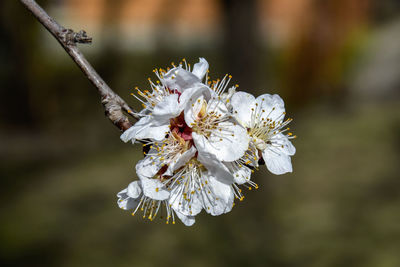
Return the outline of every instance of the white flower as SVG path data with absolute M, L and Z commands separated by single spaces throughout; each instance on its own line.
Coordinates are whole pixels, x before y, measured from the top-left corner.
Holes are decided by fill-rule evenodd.
M 181 63 L 178 67 L 175 67 L 167 72 L 163 72 L 157 75 L 162 83 L 173 92 L 175 90 L 182 93 L 186 90 L 192 88 L 193 85 L 197 83 L 201 83 L 207 72 L 209 67 L 208 63 L 204 58 L 200 58 L 198 63 L 193 66 L 193 70 L 191 72 L 190 69 L 191 69 L 190 64 L 187 64 L 185 59 L 183 59 L 185 65 L 185 69 Z
M 244 199 L 244 196 L 240 187 L 247 187 L 248 190 L 252 190 L 252 188 L 258 189 L 258 185 L 254 182 L 250 180 L 251 178 L 251 174 L 255 171 L 253 170 L 258 170 L 258 162 L 259 158 L 257 149 L 252 142 L 249 143 L 249 149 L 245 152 L 244 156 L 237 160 L 232 162 L 225 162 L 223 163 L 228 172 L 233 174 L 234 180 L 232 187 L 234 190 L 235 197 L 241 201 Z
M 175 170 L 182 166 L 194 156 L 197 150 L 189 140 L 185 140 L 181 135 L 183 134 L 177 132 L 174 127 L 174 130 L 169 132 L 166 138 L 161 141 L 150 141 L 143 145 L 144 146 L 149 148 L 148 153 L 144 152 L 146 157 L 137 164 L 137 173 L 139 176 L 152 177 L 159 172 L 162 167 L 166 167 L 162 173 L 171 176 Z
M 128 187 L 117 194 L 118 200 L 118 204 L 121 209 L 128 210 L 132 210 L 132 215 L 135 215 L 139 211 L 143 212 L 143 218 L 147 218 L 152 221 L 157 215 L 160 209 L 165 209 L 166 215 L 165 215 L 167 225 L 171 219 L 173 224 L 175 224 L 175 214 L 178 216 L 185 225 L 190 226 L 194 223 L 194 218 L 177 213 L 174 213 L 170 206 L 166 200 L 156 200 L 149 197 L 143 194 L 142 184 L 141 181 L 135 181 L 130 183 Z
M 229 212 L 233 208 L 234 193 L 231 185 L 233 182 L 233 177 L 222 164 L 211 154 L 203 155 L 199 154 L 197 158 L 193 158 L 181 168 L 166 182 L 171 190 L 170 203 L 172 208 L 176 211 L 187 216 L 195 216 L 203 209 L 214 216 Z
M 243 156 L 245 152 L 248 148 L 249 140 L 246 130 L 233 119 L 226 106 L 225 103 L 216 96 L 211 97 L 208 101 L 205 96 L 200 96 L 196 99 L 191 99 L 185 109 L 185 122 L 192 130 L 192 134 L 195 145 L 200 154 L 203 153 L 213 153 L 219 161 L 233 161 L 238 159 Z
M 229 172 L 228 168 L 213 155 L 206 153 L 196 155 L 197 151 L 191 140 L 186 140 L 178 132 L 170 132 L 167 138 L 160 142 L 151 142 L 145 145 L 151 147 L 145 158 L 136 164 L 136 171 L 141 181 L 143 193 L 145 196 L 158 201 L 168 200 L 170 206 L 182 220 L 194 222 L 194 216 L 198 214 L 203 208 L 209 213 L 213 215 L 219 215 L 230 211 L 233 205 L 234 193 L 232 185 L 234 181 L 233 173 Z
M 257 189 L 258 185 L 251 180 L 251 174 L 258 169 L 258 162 L 262 156 L 268 169 L 276 175 L 292 171 L 290 156 L 294 155 L 295 149 L 289 140 L 295 137 L 284 128 L 291 120 L 282 121 L 285 115 L 283 101 L 279 96 L 266 94 L 255 99 L 252 95 L 236 91 L 237 85 L 227 88 L 232 76 L 226 74 L 222 80 L 209 81 L 207 61 L 202 58 L 192 67 L 184 61 L 177 68 L 153 70 L 159 79 L 155 84 L 150 80 L 151 92 L 137 90 L 144 109 L 138 113 L 142 118 L 120 136 L 124 142 L 138 140 L 142 143 L 145 157 L 136 164 L 136 170 L 139 180 L 131 183 L 127 188 L 118 194 L 119 199 L 118 203 L 121 208 L 133 210 L 133 215 L 140 209 L 146 218 L 153 220 L 161 208 L 166 210 L 167 224 L 170 219 L 175 223 L 175 215 L 187 226 L 195 224 L 195 216 L 203 210 L 215 216 L 230 212 L 234 204 L 234 199 L 244 200 L 241 188 Z
M 154 71 L 160 80 L 155 84 L 149 79 L 152 90 L 152 94 L 148 90 L 142 91 L 136 88 L 138 93 L 144 100 L 141 99 L 133 94 L 142 104 L 144 108 L 139 114 L 142 118 L 137 123 L 122 134 L 121 139 L 125 142 L 132 141 L 133 144 L 137 139 L 147 139 L 162 140 L 165 136 L 170 126 L 170 119 L 179 116 L 187 104 L 190 98 L 196 98 L 202 94 L 210 94 L 210 88 L 200 82 L 206 74 L 209 65 L 205 59 L 200 58 L 200 62 L 195 64 L 191 73 L 190 69 L 190 65 L 188 66 L 185 60 L 186 70 L 181 65 L 173 68 L 167 72 L 161 69 Z
M 283 174 L 288 172 L 292 172 L 292 166 L 290 156 L 294 155 L 296 150 L 289 139 L 296 138 L 290 133 L 284 134 L 290 129 L 285 127 L 291 122 L 291 118 L 284 121 L 285 112 L 283 100 L 277 95 L 273 95 L 265 94 L 261 95 L 256 99 L 250 94 L 243 92 L 236 92 L 233 96 L 231 100 L 233 111 L 233 115 L 246 129 L 251 138 L 251 141 L 257 149 L 261 151 L 264 160 L 269 171 L 275 174 Z

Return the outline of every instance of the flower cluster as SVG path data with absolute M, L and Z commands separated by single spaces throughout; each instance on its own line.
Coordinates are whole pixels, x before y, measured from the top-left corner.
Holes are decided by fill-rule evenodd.
M 145 157 L 136 164 L 136 172 L 139 178 L 118 194 L 118 204 L 120 208 L 133 211 L 133 215 L 141 211 L 144 217 L 152 220 L 159 214 L 165 216 L 166 223 L 174 223 L 177 216 L 187 227 L 195 223 L 195 216 L 203 210 L 214 216 L 230 212 L 236 199 L 243 200 L 242 187 L 250 189 L 259 187 L 251 179 L 251 174 L 264 162 L 269 171 L 276 174 L 292 173 L 291 156 L 295 154 L 295 149 L 289 140 L 295 138 L 287 127 L 292 119 L 285 119 L 284 101 L 277 95 L 264 94 L 256 98 L 252 95 L 244 92 L 236 92 L 237 86 L 228 87 L 231 77 L 227 75 L 222 79 L 211 81 L 208 76 L 208 62 L 202 58 L 192 68 L 185 60 L 178 66 L 172 64 L 173 68 L 153 70 L 158 79 L 155 84 L 149 79 L 151 91 L 136 89 L 138 95 L 132 94 L 143 104 L 143 109 L 138 113 L 141 118 L 137 123 L 122 134 L 121 139 L 125 142 L 142 143 Z

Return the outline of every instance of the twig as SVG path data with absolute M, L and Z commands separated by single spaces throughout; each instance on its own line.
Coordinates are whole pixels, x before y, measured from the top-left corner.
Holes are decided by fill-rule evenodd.
M 97 89 L 101 97 L 101 102 L 105 109 L 106 116 L 122 131 L 124 131 L 131 127 L 132 125 L 128 118 L 124 115 L 123 110 L 130 115 L 136 120 L 140 119 L 136 114 L 121 97 L 114 92 L 104 81 L 85 58 L 76 45 L 78 43 L 91 43 L 92 38 L 88 37 L 83 30 L 77 33 L 70 29 L 65 28 L 59 24 L 52 18 L 33 0 L 20 0 L 21 2 L 36 18 L 57 40 L 78 66 Z

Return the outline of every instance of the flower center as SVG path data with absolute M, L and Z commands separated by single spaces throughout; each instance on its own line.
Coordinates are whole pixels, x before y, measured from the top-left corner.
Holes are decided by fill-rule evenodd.
M 179 116 L 170 120 L 170 127 L 171 131 L 177 139 L 181 140 L 180 142 L 193 140 L 192 139 L 192 128 L 188 127 L 184 119 L 184 113 L 182 112 Z
M 192 206 L 194 203 L 195 198 L 199 198 L 203 193 L 206 198 L 213 203 L 215 201 L 219 198 L 215 196 L 210 186 L 207 177 L 203 174 L 207 171 L 203 164 L 201 164 L 196 158 L 192 158 L 186 165 L 179 169 L 175 175 L 167 182 L 168 188 L 176 188 L 177 191 L 175 195 L 175 199 L 171 199 L 171 203 L 177 201 L 178 205 L 187 208 L 192 215 Z M 208 206 L 207 209 L 211 209 Z
M 197 116 L 197 120 L 193 123 L 191 125 L 193 132 L 195 132 L 208 138 L 210 137 L 212 133 L 216 133 L 221 132 L 224 130 L 226 130 L 221 123 L 229 120 L 229 116 L 224 116 L 226 115 L 219 114 L 212 110 L 212 111 L 207 110 L 207 103 L 203 100 L 202 106 Z

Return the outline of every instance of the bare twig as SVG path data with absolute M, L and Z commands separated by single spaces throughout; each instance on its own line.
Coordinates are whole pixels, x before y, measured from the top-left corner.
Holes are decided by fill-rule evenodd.
M 136 114 L 121 97 L 114 92 L 104 81 L 85 58 L 76 45 L 78 43 L 91 43 L 92 39 L 86 35 L 86 32 L 82 30 L 77 33 L 70 29 L 67 29 L 60 25 L 52 18 L 33 0 L 20 0 L 21 2 L 36 18 L 57 40 L 78 66 L 97 89 L 101 97 L 101 101 L 105 109 L 106 116 L 122 131 L 124 131 L 131 127 L 132 125 L 128 118 L 124 115 L 123 110 L 137 120 L 139 118 Z

